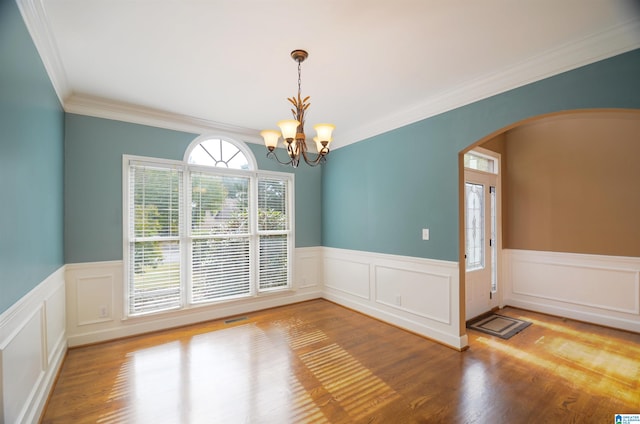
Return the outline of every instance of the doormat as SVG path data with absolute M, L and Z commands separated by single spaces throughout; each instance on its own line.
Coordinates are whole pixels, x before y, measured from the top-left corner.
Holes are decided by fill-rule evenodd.
M 508 339 L 520 332 L 532 324 L 533 323 L 501 315 L 493 314 L 467 323 L 467 328 L 473 329 L 481 332 L 499 337 L 504 339 Z

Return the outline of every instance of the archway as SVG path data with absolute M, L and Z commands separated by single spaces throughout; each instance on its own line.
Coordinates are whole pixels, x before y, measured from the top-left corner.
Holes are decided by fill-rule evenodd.
M 637 242 L 640 232 L 640 226 L 632 216 L 640 210 L 640 195 L 633 185 L 640 180 L 640 172 L 634 163 L 640 152 L 637 136 L 640 132 L 640 111 L 621 109 L 600 109 L 596 110 L 576 110 L 537 116 L 516 122 L 481 139 L 459 152 L 459 234 L 461 327 L 465 327 L 466 295 L 466 278 L 464 223 L 464 155 L 475 148 L 483 147 L 501 154 L 503 158 L 503 223 L 501 227 L 501 252 L 508 249 L 547 252 L 555 254 L 606 255 L 614 257 L 640 257 L 640 246 Z M 588 300 L 578 299 L 578 307 L 566 311 L 585 321 Z M 518 297 L 503 293 L 500 308 L 513 302 Z M 556 311 L 544 308 L 552 300 L 531 303 L 542 312 Z M 539 293 L 539 299 L 553 297 L 546 293 Z M 626 309 L 612 305 L 610 309 Z M 506 277 L 500 273 L 499 281 Z M 606 325 L 617 326 L 608 321 Z

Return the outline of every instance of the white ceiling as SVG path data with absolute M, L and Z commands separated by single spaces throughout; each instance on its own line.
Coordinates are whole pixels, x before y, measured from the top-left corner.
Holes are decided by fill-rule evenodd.
M 198 0 L 17 0 L 58 94 L 67 111 L 200 132 L 232 131 L 251 141 L 259 141 L 258 130 L 275 127 L 275 121 L 289 118 L 289 105 L 286 98 L 297 94 L 297 65 L 288 54 L 298 48 L 309 51 L 309 58 L 302 64 L 302 95 L 311 95 L 311 106 L 307 115 L 307 133 L 316 122 L 335 123 L 335 148 L 557 73 L 640 47 L 640 5 L 634 0 Z

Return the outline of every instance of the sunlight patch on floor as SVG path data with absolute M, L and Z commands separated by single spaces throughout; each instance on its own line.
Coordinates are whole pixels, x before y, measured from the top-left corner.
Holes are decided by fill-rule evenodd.
M 628 358 L 611 351 L 605 346 L 594 347 L 570 340 L 558 338 L 552 340 L 546 346 L 550 353 L 571 363 L 579 366 L 591 372 L 616 381 L 631 388 L 640 380 L 640 358 Z
M 638 398 L 638 392 L 632 388 L 637 386 L 638 372 L 623 379 L 591 370 L 569 361 L 563 363 L 555 360 L 547 359 L 520 349 L 515 348 L 503 342 L 483 337 L 478 337 L 477 342 L 489 346 L 493 349 L 509 355 L 515 359 L 525 362 L 529 365 L 541 367 L 561 378 L 565 379 L 569 385 L 575 386 L 590 394 L 617 398 L 630 405 L 637 404 Z M 578 351 L 586 347 L 580 344 L 573 347 Z M 640 357 L 635 360 L 637 370 L 640 365 Z M 560 338 L 559 345 L 570 340 Z M 554 351 L 550 348 L 549 352 L 553 357 Z
M 532 317 L 527 317 L 526 319 L 536 325 L 552 331 L 552 332 L 565 334 L 574 340 L 583 340 L 598 346 L 607 345 L 614 345 L 617 343 L 625 343 L 625 349 L 632 350 L 640 358 L 640 346 L 636 346 L 632 343 L 628 343 L 620 339 L 610 336 L 602 336 L 591 333 L 586 333 L 583 331 L 579 331 L 568 328 L 564 325 L 551 323 L 538 320 Z
M 347 413 L 355 420 L 365 417 L 377 409 L 399 398 L 396 392 L 342 348 L 335 343 L 299 356 L 301 360 Z

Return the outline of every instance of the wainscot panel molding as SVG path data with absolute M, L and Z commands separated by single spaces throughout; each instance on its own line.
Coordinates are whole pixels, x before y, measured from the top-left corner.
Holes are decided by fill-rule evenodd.
M 8 309 L 0 315 L 0 423 L 37 423 L 39 419 L 66 352 L 65 315 L 65 269 L 61 267 Z
M 116 261 L 70 264 L 66 268 L 67 289 L 66 293 L 67 309 L 67 340 L 70 347 L 105 341 L 125 337 L 237 315 L 322 297 L 322 249 L 317 247 L 295 249 L 293 289 L 288 291 L 280 292 L 228 302 L 197 306 L 183 310 L 127 319 L 124 315 L 124 270 L 122 261 Z
M 322 247 L 307 247 L 303 248 L 295 248 L 294 276 L 294 289 L 299 290 L 307 289 L 316 290 L 321 288 L 323 280 L 322 256 L 323 252 Z
M 504 303 L 508 305 L 636 332 L 640 332 L 640 258 L 564 253 L 503 249 Z
M 467 336 L 460 334 L 459 281 L 459 268 L 456 262 L 418 258 L 332 248 L 324 248 L 324 298 L 389 323 L 458 349 L 466 347 L 468 343 Z

